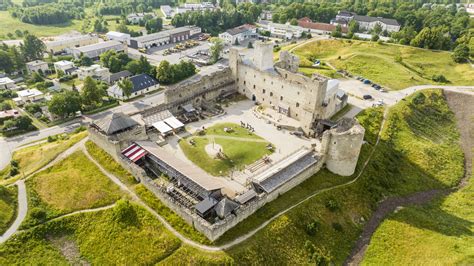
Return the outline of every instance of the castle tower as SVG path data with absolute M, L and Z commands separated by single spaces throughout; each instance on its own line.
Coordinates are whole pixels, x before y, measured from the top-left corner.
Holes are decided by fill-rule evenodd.
M 273 43 L 269 42 L 262 42 L 260 41 L 255 43 L 254 49 L 253 62 L 257 69 L 264 71 L 269 69 L 273 69 L 274 68 L 273 57 Z
M 330 130 L 324 132 L 322 140 L 322 153 L 326 158 L 326 165 L 327 169 L 336 174 L 343 176 L 349 176 L 354 174 L 363 141 L 365 130 L 355 119 L 344 118 L 339 121 L 336 127 Z

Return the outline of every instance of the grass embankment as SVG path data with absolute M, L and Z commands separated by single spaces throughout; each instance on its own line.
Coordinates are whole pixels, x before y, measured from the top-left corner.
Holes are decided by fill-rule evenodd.
M 362 76 L 391 89 L 397 90 L 416 85 L 431 84 L 440 84 L 433 81 L 432 79 L 434 75 L 444 75 L 449 82 L 447 85 L 472 85 L 472 76 L 474 76 L 474 69 L 468 64 L 457 64 L 452 60 L 450 52 L 428 50 L 406 46 L 389 44 L 380 44 L 372 42 L 348 40 L 319 40 L 306 43 L 298 47 L 292 51 L 299 56 L 301 69 L 305 74 L 309 74 L 313 72 L 327 72 L 331 76 L 332 71 L 323 69 L 311 68 L 314 60 L 319 59 L 329 63 L 338 69 L 344 69 L 355 75 Z
M 264 139 L 233 123 L 220 123 L 206 129 L 205 136 L 196 136 L 180 141 L 179 145 L 188 159 L 207 172 L 215 176 L 219 176 L 228 175 L 232 169 L 242 170 L 246 166 L 260 159 L 264 156 L 273 153 L 266 147 L 271 143 L 264 141 Z M 214 142 L 222 147 L 222 151 L 226 156 L 226 158 L 213 158 L 205 151 L 205 146 Z M 226 133 L 223 128 L 232 128 L 233 132 Z M 194 145 L 189 144 L 191 138 L 195 141 Z M 228 140 L 226 137 L 232 137 Z
M 26 182 L 28 194 L 28 215 L 22 225 L 24 229 L 38 224 L 64 214 L 80 210 L 94 208 L 109 205 L 115 202 L 123 195 L 118 186 L 111 181 L 81 152 L 77 151 L 59 163 L 37 174 Z
M 5 188 L 7 187 L 0 186 L 0 235 L 2 235 L 8 228 L 15 218 L 16 214 L 17 204 L 17 185 L 10 188 Z
M 158 220 L 141 207 L 126 202 L 121 200 L 114 208 L 99 212 L 78 214 L 45 224 L 19 234 L 0 246 L 0 265 L 20 264 L 27 265 L 58 265 L 73 264 L 78 262 L 96 265 L 149 265 L 154 264 L 167 257 L 180 247 L 180 241 L 172 235 L 160 224 Z
M 380 200 L 386 197 L 410 194 L 414 192 L 436 188 L 444 188 L 450 186 L 462 176 L 462 168 L 463 158 L 458 145 L 458 135 L 453 121 L 453 117 L 440 91 L 424 91 L 425 102 L 421 103 L 416 100 L 417 96 L 411 97 L 397 105 L 390 113 L 383 131 L 382 138 L 365 170 L 358 181 L 350 185 L 321 193 L 276 219 L 250 239 L 226 252 L 236 261 L 243 264 L 253 263 L 262 264 L 305 264 L 311 262 L 331 261 L 336 264 L 342 264 L 349 254 L 363 227 Z M 359 164 L 364 161 L 375 142 L 383 111 L 379 109 L 368 109 L 357 116 L 359 120 L 366 129 L 366 139 L 368 143 L 363 145 L 362 155 Z M 231 230 L 228 234 L 240 235 L 256 227 L 260 222 L 256 222 L 260 217 L 256 214 L 244 221 L 235 228 L 238 232 Z M 444 158 L 450 158 L 437 167 L 432 164 Z M 325 170 L 308 180 L 327 175 Z M 268 205 L 278 204 L 280 199 L 285 199 L 286 194 Z M 413 153 L 417 153 L 421 158 L 414 160 Z M 446 134 L 446 138 L 439 138 L 440 133 Z M 419 133 L 421 129 L 425 129 L 423 136 Z M 309 187 L 308 183 L 304 184 L 298 187 Z M 287 199 L 287 205 L 295 204 Z M 308 188 L 308 194 L 314 192 Z M 404 143 L 404 139 L 412 145 Z M 435 171 L 428 167 L 436 167 Z
M 118 177 L 123 182 L 129 186 L 144 202 L 159 214 L 179 232 L 185 236 L 193 240 L 203 244 L 210 244 L 210 241 L 202 234 L 196 230 L 178 215 L 166 206 L 151 192 L 143 185 L 137 183 L 132 175 L 126 170 L 107 153 L 91 141 L 87 141 L 86 146 L 87 150 L 91 156 L 109 172 Z
M 85 131 L 69 135 L 65 138 L 59 139 L 53 142 L 46 142 L 19 149 L 13 152 L 12 160 L 18 161 L 18 175 L 10 176 L 11 165 L 0 171 L 0 184 L 10 184 L 17 180 L 17 179 L 25 177 L 40 169 L 56 158 L 60 154 L 87 136 L 87 131 Z

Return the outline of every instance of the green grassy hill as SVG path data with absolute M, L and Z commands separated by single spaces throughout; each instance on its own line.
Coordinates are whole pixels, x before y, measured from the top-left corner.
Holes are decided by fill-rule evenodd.
M 17 205 L 17 187 L 15 186 L 11 188 L 7 188 L 3 186 L 0 186 L 0 235 L 2 235 L 8 228 L 15 218 Z
M 397 90 L 416 85 L 431 84 L 438 84 L 432 80 L 434 75 L 444 75 L 449 81 L 448 85 L 473 85 L 474 69 L 468 64 L 457 64 L 452 60 L 450 52 L 429 50 L 406 46 L 390 44 L 380 44 L 372 42 L 348 40 L 321 40 L 309 42 L 300 46 L 293 50 L 296 55 L 300 56 L 302 71 L 307 74 L 314 72 L 322 72 L 322 74 L 334 74 L 323 66 L 323 71 L 311 67 L 314 60 L 319 59 L 331 64 L 338 69 L 344 69 L 355 75 L 362 76 L 375 82 L 392 89 Z

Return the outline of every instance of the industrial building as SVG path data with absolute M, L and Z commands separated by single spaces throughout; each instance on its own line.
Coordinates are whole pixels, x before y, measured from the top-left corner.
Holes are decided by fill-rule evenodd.
M 74 48 L 72 51 L 73 56 L 77 59 L 78 58 L 82 55 L 95 59 L 97 58 L 103 53 L 110 50 L 114 50 L 117 52 L 127 52 L 127 46 L 118 41 L 112 40 L 110 41 L 100 42 L 100 43 Z
M 130 47 L 137 49 L 143 48 L 148 49 L 148 48 L 162 46 L 167 44 L 174 43 L 187 40 L 193 36 L 197 35 L 197 34 L 201 33 L 201 29 L 199 27 L 191 26 L 185 26 L 177 28 L 163 31 L 139 37 L 131 38 L 130 43 Z

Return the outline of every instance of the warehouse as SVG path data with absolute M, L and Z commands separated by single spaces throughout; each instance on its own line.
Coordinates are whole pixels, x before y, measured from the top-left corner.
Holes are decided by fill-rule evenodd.
M 110 41 L 100 42 L 100 43 L 84 46 L 72 49 L 72 53 L 76 59 L 79 58 L 83 53 L 83 55 L 93 59 L 97 58 L 103 53 L 109 50 L 114 50 L 117 52 L 127 52 L 127 46 L 117 41 L 112 40 Z
M 131 38 L 130 43 L 130 47 L 137 49 L 142 48 L 149 49 L 147 48 L 162 46 L 171 43 L 175 43 L 187 40 L 193 36 L 201 32 L 201 30 L 199 27 L 191 26 L 183 26 L 185 27 L 174 28 L 176 29 L 167 30 L 139 37 Z

